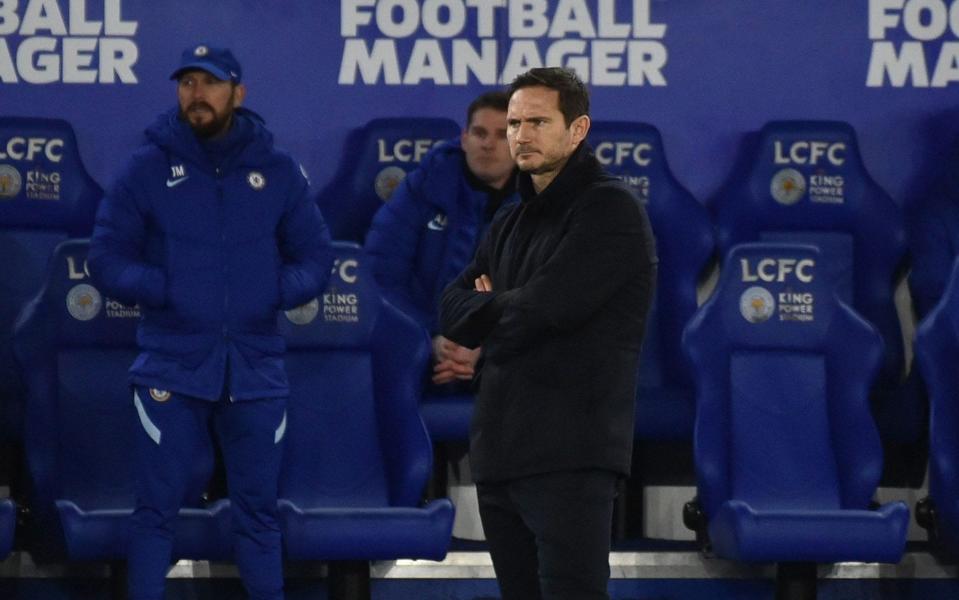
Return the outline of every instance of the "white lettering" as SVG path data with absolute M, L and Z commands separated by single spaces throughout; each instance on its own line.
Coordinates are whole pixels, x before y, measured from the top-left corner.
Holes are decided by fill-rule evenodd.
M 419 39 L 415 41 L 407 70 L 403 80 L 403 85 L 415 85 L 424 79 L 432 79 L 437 85 L 449 85 L 450 81 L 448 72 L 441 48 L 438 40 L 428 39 Z
M 121 13 L 121 0 L 105 0 L 104 7 L 104 12 L 105 22 L 104 31 L 107 36 L 134 36 L 138 27 L 138 22 L 134 21 L 123 21 Z M 136 83 L 135 77 L 133 83 Z M 124 83 L 128 83 L 124 79 Z
M 508 3 L 509 25 L 509 35 L 513 38 L 537 38 L 544 37 L 548 32 L 549 22 L 546 16 L 547 4 L 546 0 L 515 0 Z
M 898 15 L 893 14 L 889 14 L 889 10 L 900 10 L 904 7 L 905 0 L 870 0 L 868 30 L 869 28 L 869 39 L 878 40 L 884 39 L 886 30 L 894 28 L 899 25 L 900 19 Z
M 495 40 L 481 40 L 481 51 L 478 54 L 468 40 L 453 40 L 452 45 L 453 72 L 452 82 L 457 85 L 464 85 L 469 82 L 468 73 L 471 72 L 480 83 L 491 84 L 496 81 L 496 71 L 497 45 Z
M 120 37 L 101 37 L 97 36 L 133 36 L 138 28 L 137 21 L 124 21 L 121 14 L 121 0 L 103 0 L 103 21 L 89 18 L 88 0 L 27 0 L 21 19 L 16 12 L 20 4 L 17 0 L 0 0 L 0 81 L 7 83 L 47 84 L 56 82 L 84 84 L 101 83 L 138 83 L 133 69 L 138 57 L 138 48 L 133 40 Z M 11 34 L 19 34 L 17 38 L 5 38 Z
M 42 154 L 51 162 L 58 163 L 62 160 L 64 141 L 58 138 L 49 139 L 41 137 L 26 138 L 17 136 L 9 139 L 6 144 L 5 153 L 0 150 L 0 160 L 6 159 L 31 161 L 35 160 L 37 154 Z
M 662 39 L 665 35 L 667 27 L 665 24 L 654 24 L 651 22 L 650 7 L 650 0 L 633 0 L 633 37 L 638 38 L 647 38 Z
M 793 274 L 800 281 L 804 283 L 811 283 L 814 277 L 811 271 L 815 266 L 815 260 L 808 259 L 778 258 L 780 259 L 766 258 L 760 259 L 756 264 L 756 269 L 752 272 L 748 258 L 740 258 L 741 268 L 741 282 L 752 282 L 761 281 L 769 283 L 786 281 L 789 275 Z
M 551 44 L 546 53 L 546 65 L 551 66 L 560 66 L 569 68 L 574 70 L 581 78 L 588 79 L 589 75 L 588 65 L 588 61 L 583 55 L 586 49 L 587 43 L 585 40 L 574 40 L 562 40 Z
M 521 40 L 513 43 L 504 65 L 500 81 L 503 84 L 507 84 L 520 74 L 530 69 L 542 67 L 543 65 L 538 49 L 534 41 L 525 40 Z
M 870 87 L 882 87 L 887 74 L 890 84 L 894 87 L 903 87 L 909 84 L 919 88 L 931 87 L 924 48 L 920 42 L 912 41 L 903 42 L 898 57 L 893 42 L 883 41 L 874 43 L 871 55 L 866 85 Z M 942 43 L 939 56 L 935 65 L 931 83 L 932 87 L 946 87 L 950 82 L 959 81 L 956 62 L 959 58 L 959 42 L 950 41 Z
M 436 38 L 451 38 L 461 34 L 466 22 L 466 10 L 461 1 L 453 0 L 426 0 L 423 5 L 423 26 L 427 33 Z M 448 20 L 444 23 L 440 22 L 440 8 L 445 8 L 449 14 Z
M 379 29 L 385 36 L 396 38 L 403 38 L 412 35 L 417 29 L 419 22 L 419 7 L 415 0 L 380 0 L 376 7 L 376 18 Z M 399 21 L 394 21 L 394 16 L 397 12 L 401 15 Z
M 68 32 L 60 9 L 57 0 L 30 0 L 24 13 L 22 25 L 19 33 L 23 36 L 32 36 L 41 30 L 49 31 L 50 35 L 65 36 Z
M 668 58 L 666 47 L 662 43 L 653 41 L 629 41 L 629 64 L 630 62 L 628 81 L 629 85 L 643 85 L 647 82 L 654 86 L 666 86 L 666 80 L 662 73 Z
M 637 143 L 625 141 L 620 142 L 602 142 L 597 144 L 595 152 L 597 159 L 601 163 L 605 165 L 613 164 L 619 166 L 628 158 L 632 158 L 633 162 L 641 166 L 648 166 L 651 160 L 648 154 L 653 147 L 647 143 Z
M 945 87 L 952 82 L 959 82 L 959 42 L 944 42 L 942 45 L 931 83 L 932 87 Z M 953 4 L 954 7 L 959 6 L 959 2 Z M 959 14 L 958 10 L 955 14 Z
M 939 0 L 869 0 L 869 37 L 873 40 L 866 80 L 866 87 L 880 87 L 887 85 L 892 87 L 943 88 L 959 80 L 959 52 L 956 41 L 943 41 L 937 46 L 926 47 L 923 42 L 935 42 L 943 39 L 949 31 L 954 36 L 959 36 L 959 2 Z M 892 39 L 886 39 L 890 31 L 901 28 L 901 32 Z
M 120 83 L 135 84 L 138 80 L 133 70 L 133 65 L 138 61 L 138 47 L 132 40 L 124 38 L 105 38 L 100 40 L 99 59 L 99 83 L 114 83 L 118 77 Z
M 588 7 L 583 0 L 560 0 L 559 4 L 556 9 L 548 35 L 551 38 L 565 38 L 572 33 L 584 38 L 596 38 L 596 32 Z M 548 64 L 559 64 L 549 61 Z
M 97 45 L 97 38 L 63 38 L 63 73 L 62 82 L 67 83 L 94 83 L 97 79 L 97 68 L 90 68 Z
M 389 162 L 419 162 L 426 153 L 431 149 L 433 145 L 443 140 L 421 139 L 412 140 L 408 139 L 401 139 L 395 142 L 391 148 L 389 148 L 386 140 L 381 138 L 377 140 L 378 154 L 378 161 L 382 163 Z
M 593 42 L 592 47 L 593 51 L 591 65 L 590 82 L 595 85 L 623 86 L 626 82 L 626 73 L 619 70 L 623 62 L 623 54 L 626 48 L 626 42 L 621 40 L 598 40 Z
M 360 9 L 374 6 L 377 0 L 341 0 L 341 23 L 340 28 L 341 36 L 346 37 L 355 37 L 358 33 L 359 27 L 370 24 L 372 16 L 370 12 L 361 11 Z
M 797 263 L 795 271 L 798 279 L 805 283 L 810 283 L 813 279 L 813 274 L 808 271 L 815 266 L 815 262 L 811 259 L 802 259 Z
M 75 256 L 67 256 L 68 276 L 69 280 L 81 280 L 89 277 L 90 275 L 87 262 L 84 258 L 82 262 L 81 269 L 77 269 L 77 262 Z
M 5 83 L 17 83 L 18 79 L 14 65 L 13 59 L 8 48 L 6 39 L 0 37 L 0 82 Z
M 383 73 L 383 82 L 388 85 L 396 85 L 401 83 L 400 69 L 394 40 L 378 39 L 373 42 L 372 49 L 368 48 L 365 40 L 357 39 L 350 39 L 345 41 L 342 61 L 338 79 L 338 84 L 355 84 L 357 71 L 359 71 L 363 82 L 369 84 L 375 84 L 381 72 Z
M 494 21 L 495 9 L 505 7 L 507 0 L 466 0 L 466 6 L 476 9 L 477 27 L 477 37 L 494 37 Z
M 906 31 L 912 38 L 923 41 L 933 40 L 941 36 L 945 33 L 948 23 L 948 14 L 946 6 L 939 0 L 908 0 L 903 15 L 903 21 Z M 928 14 L 928 23 L 923 23 L 923 13 Z
M 357 281 L 356 269 L 358 268 L 358 261 L 354 259 L 347 259 L 347 260 L 340 262 L 338 269 L 339 276 L 344 282 L 352 284 Z M 355 296 L 353 296 L 353 302 L 355 305 Z
M 57 42 L 56 38 L 38 36 L 24 39 L 19 46 L 17 53 L 17 69 L 23 80 L 29 83 L 40 84 L 52 83 L 58 80 L 60 75 L 60 56 L 52 53 L 56 50 Z
M 600 0 L 598 8 L 598 27 L 599 37 L 604 38 L 627 38 L 630 33 L 630 23 L 617 23 L 615 11 L 616 5 L 616 0 Z
M 668 60 L 667 46 L 658 39 L 665 37 L 666 24 L 653 23 L 650 17 L 651 0 L 631 0 L 632 15 L 625 14 L 625 0 L 514 0 L 341 0 L 340 32 L 344 39 L 338 83 L 345 85 L 417 85 L 430 81 L 437 85 L 467 85 L 474 82 L 486 85 L 506 83 L 528 69 L 545 66 L 563 66 L 574 70 L 589 84 L 607 86 L 667 85 L 664 70 Z M 409 54 L 400 50 L 395 39 L 415 37 Z M 374 30 L 377 34 L 357 37 L 366 30 Z
M 19 15 L 17 14 L 18 0 L 0 0 L 0 35 L 9 35 L 14 33 L 18 30 L 20 23 Z
M 98 36 L 102 30 L 103 24 L 101 21 L 88 21 L 86 18 L 86 0 L 70 0 L 69 5 L 69 28 L 71 36 Z
M 782 164 L 816 165 L 822 157 L 826 157 L 830 163 L 836 166 L 844 165 L 846 147 L 845 143 L 839 142 L 832 143 L 821 141 L 796 141 L 791 144 L 788 151 L 788 156 L 783 149 L 783 142 L 779 140 L 774 140 L 774 164 Z

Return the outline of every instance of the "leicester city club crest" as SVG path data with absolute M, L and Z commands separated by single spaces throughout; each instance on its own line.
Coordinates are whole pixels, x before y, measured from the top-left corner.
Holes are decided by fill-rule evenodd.
M 378 197 L 385 202 L 388 201 L 396 187 L 400 184 L 407 174 L 402 168 L 394 166 L 388 166 L 381 170 L 377 175 L 374 183 L 375 191 Z
M 770 186 L 770 192 L 776 202 L 783 205 L 792 205 L 798 202 L 802 198 L 806 191 L 806 181 L 802 173 L 794 169 L 787 168 L 779 171 L 773 176 Z
M 772 315 L 775 308 L 775 302 L 773 297 L 769 291 L 759 286 L 754 286 L 745 290 L 741 296 L 740 301 L 740 311 L 743 317 L 751 323 L 761 323 L 769 319 Z
M 90 284 L 78 284 L 71 289 L 68 293 L 66 299 L 67 308 L 70 315 L 74 318 L 81 321 L 89 321 L 96 317 L 99 313 L 103 305 L 103 300 L 98 290 Z

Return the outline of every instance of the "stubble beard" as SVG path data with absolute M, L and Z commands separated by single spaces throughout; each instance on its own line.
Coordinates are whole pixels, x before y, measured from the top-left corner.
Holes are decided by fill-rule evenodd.
M 204 102 L 196 102 L 187 107 L 186 111 L 181 109 L 179 114 L 180 118 L 188 124 L 196 136 L 200 139 L 205 140 L 214 138 L 225 132 L 230 126 L 234 110 L 230 106 L 221 114 L 217 113 L 210 105 Z M 193 109 L 199 107 L 203 107 L 211 113 L 213 118 L 207 121 L 196 122 L 191 118 L 190 114 Z

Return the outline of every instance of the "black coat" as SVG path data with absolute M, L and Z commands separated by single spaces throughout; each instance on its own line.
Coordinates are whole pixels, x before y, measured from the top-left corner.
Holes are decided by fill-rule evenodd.
M 484 348 L 478 396 L 471 428 L 471 466 L 475 481 L 501 481 L 550 471 L 598 468 L 629 475 L 632 446 L 634 409 L 639 353 L 656 274 L 655 243 L 644 208 L 627 186 L 604 172 L 585 142 L 577 149 L 555 179 L 537 195 L 528 174 L 519 175 L 521 202 L 500 212 L 466 270 L 444 290 L 441 306 L 442 334 L 463 346 Z M 474 292 L 474 279 L 484 273 L 492 277 L 493 293 Z

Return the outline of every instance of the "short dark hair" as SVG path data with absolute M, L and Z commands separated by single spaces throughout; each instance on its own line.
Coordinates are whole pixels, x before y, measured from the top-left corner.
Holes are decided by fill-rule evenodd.
M 559 94 L 559 108 L 563 115 L 567 127 L 578 117 L 589 114 L 589 93 L 584 83 L 572 69 L 558 67 L 549 67 L 545 68 L 534 68 L 516 77 L 508 88 L 508 95 L 509 99 L 519 89 L 527 87 L 541 86 L 556 90 Z
M 509 97 L 505 91 L 496 90 L 486 92 L 475 98 L 470 104 L 467 111 L 466 127 L 469 128 L 474 114 L 478 110 L 486 108 L 505 113 L 507 110 Z

